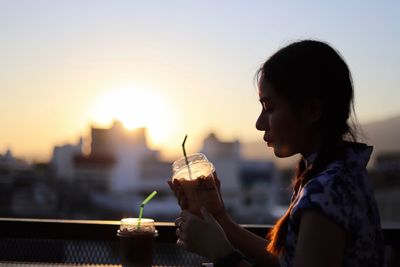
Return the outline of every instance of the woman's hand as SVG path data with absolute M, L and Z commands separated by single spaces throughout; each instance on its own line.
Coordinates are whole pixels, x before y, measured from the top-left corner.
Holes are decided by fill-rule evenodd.
M 207 210 L 206 208 L 202 207 L 201 211 L 203 219 L 185 210 L 183 210 L 180 217 L 176 219 L 175 224 L 178 227 L 175 234 L 179 237 L 177 244 L 190 251 L 205 257 L 214 262 L 223 257 L 233 252 L 234 247 L 228 240 L 222 228 L 214 218 Z
M 201 199 L 201 202 L 203 205 L 217 220 L 227 214 L 226 212 L 220 190 L 221 185 L 220 181 L 217 176 L 216 172 L 213 173 L 215 185 L 215 194 L 206 194 L 205 199 Z M 186 210 L 189 206 L 188 203 L 188 199 L 185 195 L 183 188 L 178 179 L 173 181 L 168 181 L 168 185 L 175 195 L 182 210 Z M 202 196 L 200 193 L 200 199 Z

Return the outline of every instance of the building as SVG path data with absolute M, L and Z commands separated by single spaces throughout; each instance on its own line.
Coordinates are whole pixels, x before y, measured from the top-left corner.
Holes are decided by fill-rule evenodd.
M 179 208 L 166 183 L 171 175 L 171 162 L 164 162 L 160 160 L 158 151 L 152 150 L 147 146 L 146 129 L 140 128 L 129 131 L 119 121 L 115 121 L 110 128 L 100 128 L 92 127 L 90 135 L 90 152 L 86 156 L 82 152 L 82 141 L 77 145 L 67 145 L 55 148 L 52 161 L 57 179 L 71 182 L 67 188 L 77 188 L 71 198 L 67 192 L 65 197 L 74 199 L 81 198 L 91 202 L 85 206 L 94 206 L 102 210 L 132 216 L 139 206 L 146 196 L 154 190 L 158 191 L 158 196 L 146 210 L 147 215 L 156 215 L 165 214 L 165 218 L 171 219 L 171 212 L 174 212 L 174 216 L 179 213 Z
M 100 129 L 92 128 L 91 143 L 91 152 L 89 158 L 108 158 L 112 168 L 109 171 L 110 181 L 109 185 L 112 192 L 117 192 L 121 193 L 126 192 L 131 192 L 139 190 L 148 183 L 141 174 L 142 174 L 141 163 L 145 161 L 150 162 L 158 162 L 158 152 L 148 148 L 146 137 L 146 128 L 139 128 L 129 132 L 122 124 L 121 122 L 115 121 L 110 129 Z
M 374 164 L 372 168 L 368 170 L 374 184 L 375 196 L 379 207 L 382 224 L 386 226 L 394 225 L 398 226 L 400 221 L 400 152 L 387 152 L 385 153 L 381 153 L 377 155 Z
M 60 146 L 54 146 L 53 153 L 51 161 L 51 165 L 54 172 L 55 177 L 62 180 L 67 181 L 72 181 L 75 176 L 75 169 L 74 158 L 77 156 L 81 156 L 83 152 L 82 153 L 83 145 L 83 140 L 81 137 L 76 145 L 68 144 Z
M 224 142 L 220 141 L 214 133 L 210 133 L 203 141 L 203 146 L 201 152 L 205 154 L 208 160 L 212 162 L 216 170 L 218 177 L 223 185 L 222 192 L 225 196 L 228 196 L 236 193 L 240 188 L 240 165 L 241 161 L 240 150 L 240 144 L 238 140 L 230 142 Z
M 143 199 L 155 189 L 159 194 L 146 207 L 145 216 L 149 216 L 159 219 L 172 220 L 179 215 L 180 209 L 175 198 L 167 185 L 168 180 L 172 174 L 172 162 L 160 160 L 159 151 L 151 150 L 147 145 L 146 128 L 139 128 L 128 132 L 120 122 L 115 121 L 110 128 L 91 128 L 90 151 L 86 156 L 82 152 L 82 140 L 76 145 L 67 145 L 55 148 L 52 162 L 59 179 L 72 182 L 67 186 L 74 189 L 71 196 L 65 195 L 69 199 L 82 199 L 90 202 L 86 206 L 95 210 L 108 211 L 119 216 L 136 216 Z M 215 134 L 211 133 L 204 139 L 201 151 L 213 163 L 222 185 L 221 192 L 226 207 L 233 217 L 243 222 L 248 222 L 251 217 L 253 222 L 262 223 L 272 222 L 272 218 L 281 215 L 276 212 L 277 203 L 275 201 L 278 190 L 278 170 L 272 162 L 243 160 L 240 154 L 240 142 L 236 140 L 229 142 L 221 141 Z

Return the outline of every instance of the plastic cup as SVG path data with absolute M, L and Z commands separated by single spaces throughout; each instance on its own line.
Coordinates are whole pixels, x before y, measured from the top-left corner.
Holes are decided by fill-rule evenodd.
M 120 250 L 122 266 L 127 267 L 151 267 L 154 248 L 154 240 L 158 233 L 155 228 L 154 219 L 142 218 L 140 227 L 138 230 L 138 218 L 123 218 L 121 222 L 119 230 L 117 231 L 117 235 L 120 239 Z
M 213 204 L 212 201 L 219 201 L 219 198 L 215 183 L 214 174 L 215 169 L 212 163 L 208 160 L 204 154 L 200 153 L 195 153 L 187 156 L 187 164 L 185 157 L 183 157 L 175 161 L 172 166 L 173 172 L 172 181 L 178 180 L 183 190 L 185 196 L 188 201 L 188 210 L 193 213 L 200 215 L 201 214 L 200 209 L 203 206 L 208 207 Z

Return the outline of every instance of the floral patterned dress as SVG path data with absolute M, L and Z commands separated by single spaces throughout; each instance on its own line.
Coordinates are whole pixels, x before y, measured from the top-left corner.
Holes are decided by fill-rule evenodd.
M 301 215 L 304 210 L 317 210 L 345 229 L 347 236 L 343 262 L 343 266 L 348 267 L 380 267 L 384 265 L 384 245 L 379 214 L 372 187 L 371 182 L 367 174 L 366 167 L 372 152 L 372 147 L 363 144 L 353 143 L 346 143 L 345 159 L 335 161 L 328 165 L 327 168 L 305 184 L 297 196 L 293 199 L 294 205 L 290 214 L 288 229 L 285 246 L 285 251 L 280 258 L 280 263 L 282 267 L 289 267 L 293 266 Z

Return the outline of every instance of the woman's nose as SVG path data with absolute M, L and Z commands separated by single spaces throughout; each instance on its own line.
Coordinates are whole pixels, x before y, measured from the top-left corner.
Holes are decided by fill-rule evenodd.
M 256 129 L 260 131 L 264 131 L 269 130 L 269 123 L 264 114 L 262 113 L 261 113 L 258 118 L 255 125 Z

